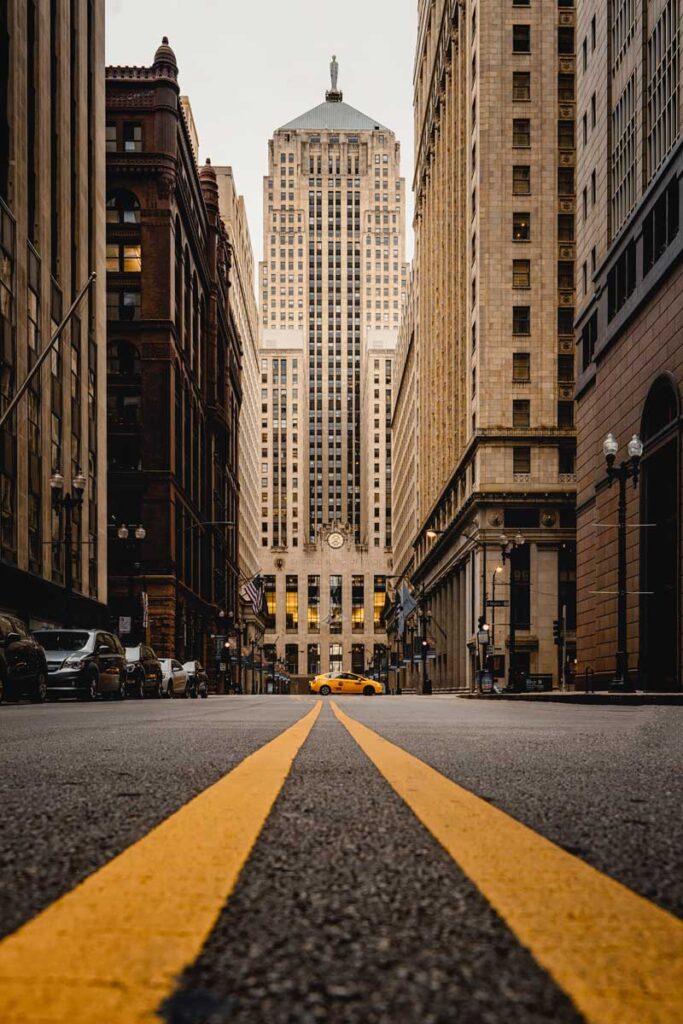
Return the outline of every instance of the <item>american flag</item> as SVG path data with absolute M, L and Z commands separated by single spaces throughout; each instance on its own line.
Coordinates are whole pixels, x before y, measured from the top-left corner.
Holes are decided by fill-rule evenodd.
M 240 592 L 243 599 L 250 601 L 256 614 L 258 614 L 262 611 L 264 602 L 264 590 L 263 577 L 259 574 L 254 577 L 245 583 Z

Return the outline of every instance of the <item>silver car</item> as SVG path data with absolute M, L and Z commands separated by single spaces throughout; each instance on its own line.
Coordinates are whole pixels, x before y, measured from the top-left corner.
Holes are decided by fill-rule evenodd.
M 185 696 L 188 680 L 188 673 L 181 663 L 175 659 L 159 659 L 162 672 L 162 696 L 171 699 L 177 696 Z

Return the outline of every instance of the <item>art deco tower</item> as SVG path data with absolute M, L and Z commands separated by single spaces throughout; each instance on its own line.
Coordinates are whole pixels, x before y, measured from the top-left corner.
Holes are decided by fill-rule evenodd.
M 391 547 L 390 482 L 390 425 L 393 357 L 405 282 L 405 185 L 400 176 L 400 147 L 392 131 L 346 103 L 337 82 L 338 64 L 333 57 L 330 86 L 323 102 L 277 130 L 269 144 L 269 173 L 264 182 L 264 259 L 260 268 L 262 407 L 262 546 L 275 552 L 272 576 L 263 550 L 272 631 L 278 635 L 298 632 L 300 604 L 308 633 L 308 667 L 366 667 L 376 641 L 374 604 L 383 604 Z M 285 656 L 291 668 L 302 647 L 278 642 L 278 656 Z M 321 642 L 327 629 L 341 638 L 329 647 Z

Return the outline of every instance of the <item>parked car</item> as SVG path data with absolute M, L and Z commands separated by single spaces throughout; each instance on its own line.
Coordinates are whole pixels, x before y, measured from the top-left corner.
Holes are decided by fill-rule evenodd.
M 196 660 L 185 662 L 183 666 L 188 675 L 188 681 L 185 693 L 186 696 L 193 698 L 199 697 L 204 698 L 208 698 L 208 677 L 206 672 L 201 663 Z
M 160 659 L 160 664 L 162 672 L 162 693 L 165 697 L 170 698 L 177 696 L 184 696 L 188 681 L 188 675 L 185 669 L 181 663 L 175 659 Z
M 21 621 L 12 616 L 0 615 L 0 700 L 14 698 L 27 697 L 36 703 L 43 703 L 47 696 L 47 676 L 48 668 L 44 650 L 35 639 L 31 637 Z
M 99 695 L 121 699 L 126 698 L 126 662 L 124 649 L 119 639 L 111 633 L 96 629 L 45 629 L 33 632 L 34 639 L 45 649 L 48 674 L 47 688 L 49 697 L 74 696 L 86 700 L 95 700 Z
M 162 672 L 161 665 L 152 648 L 145 644 L 125 648 L 125 652 L 127 664 L 127 686 L 129 695 L 142 699 L 145 695 L 159 698 L 162 694 Z

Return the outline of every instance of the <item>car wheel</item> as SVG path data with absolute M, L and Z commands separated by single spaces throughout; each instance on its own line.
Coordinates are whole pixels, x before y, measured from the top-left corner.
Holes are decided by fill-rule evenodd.
M 375 692 L 374 688 L 370 686 L 366 686 L 363 690 L 363 695 L 368 696 L 374 696 Z
M 89 672 L 86 680 L 86 684 L 85 688 L 82 692 L 81 699 L 88 701 L 94 701 L 98 695 L 98 674 L 96 670 Z
M 166 693 L 166 697 L 169 699 L 174 699 L 174 690 L 173 683 L 174 682 L 170 681 L 167 688 Z
M 119 687 L 114 696 L 117 700 L 121 701 L 126 699 L 127 695 L 127 691 L 125 675 L 122 675 L 120 678 Z
M 161 682 L 158 681 L 152 694 L 155 699 L 160 699 L 162 696 L 162 691 Z
M 47 698 L 47 679 L 45 674 L 42 670 L 37 674 L 32 701 L 34 703 L 44 703 Z
M 138 677 L 135 684 L 134 695 L 136 699 L 144 699 L 145 695 L 144 678 Z
M 208 698 L 208 689 L 202 689 L 200 692 L 200 696 L 203 700 Z
M 4 676 L 0 673 L 0 703 L 2 703 L 5 697 L 5 683 Z
M 319 692 L 321 696 L 328 696 L 331 692 L 331 688 L 327 685 L 322 685 Z

